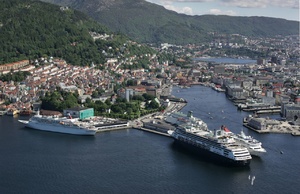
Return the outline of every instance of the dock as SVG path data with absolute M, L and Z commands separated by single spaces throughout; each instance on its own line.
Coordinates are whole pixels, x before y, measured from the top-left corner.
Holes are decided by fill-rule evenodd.
M 243 126 L 254 131 L 258 133 L 275 133 L 290 134 L 294 136 L 300 136 L 300 126 L 296 125 L 292 125 L 285 121 L 280 121 L 280 123 L 276 125 L 269 125 L 264 129 L 257 129 L 248 125 L 247 123 L 244 123 Z
M 139 128 L 133 128 L 136 129 L 148 132 L 153 133 L 160 135 L 161 135 L 168 137 L 172 137 L 167 133 L 166 133 L 154 130 L 145 128 L 143 127 Z
M 113 131 L 126 129 L 133 128 L 129 126 L 126 127 L 114 127 L 99 129 L 97 129 L 97 133 L 104 132 Z
M 254 107 L 238 108 L 241 110 L 247 112 L 254 112 L 258 114 L 262 114 L 275 113 L 280 113 L 281 111 L 281 107 L 279 106 L 274 106 L 268 107 L 262 106 L 264 107 Z

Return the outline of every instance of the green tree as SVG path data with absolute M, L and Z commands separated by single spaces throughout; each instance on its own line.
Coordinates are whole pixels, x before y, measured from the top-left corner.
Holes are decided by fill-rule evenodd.
M 159 104 L 154 100 L 153 100 L 149 103 L 148 107 L 152 109 L 156 109 L 159 108 Z

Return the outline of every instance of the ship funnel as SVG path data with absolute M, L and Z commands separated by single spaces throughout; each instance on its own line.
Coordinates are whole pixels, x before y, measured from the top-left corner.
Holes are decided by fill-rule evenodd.
M 188 116 L 190 118 L 194 117 L 193 116 L 193 111 L 188 111 L 187 117 Z

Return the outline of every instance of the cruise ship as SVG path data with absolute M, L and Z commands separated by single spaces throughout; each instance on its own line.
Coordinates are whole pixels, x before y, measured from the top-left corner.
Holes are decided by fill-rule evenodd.
M 220 129 L 213 132 L 209 130 L 203 130 L 198 127 L 191 125 L 186 124 L 178 126 L 175 131 L 167 131 L 173 137 L 175 142 L 185 148 L 195 153 L 205 157 L 206 159 L 210 159 L 216 163 L 220 163 L 231 166 L 249 166 L 252 158 L 247 148 L 236 142 L 235 139 L 230 136 L 228 136 Z
M 171 124 L 177 126 L 184 124 L 188 124 L 199 127 L 202 130 L 208 130 L 207 124 L 200 119 L 193 116 L 193 112 L 191 111 L 189 111 L 188 114 L 185 114 L 181 112 L 175 112 L 170 114 L 164 119 L 165 121 L 166 122 Z
M 74 119 L 70 117 L 65 117 L 47 116 L 43 116 L 39 114 L 32 116 L 28 121 L 26 120 L 19 120 L 19 122 L 24 123 L 26 127 L 44 131 L 56 132 L 61 133 L 71 134 L 78 135 L 95 135 L 97 131 L 97 128 L 93 126 L 88 123 L 79 121 L 76 118 Z
M 259 157 L 265 154 L 266 152 L 266 150 L 262 147 L 262 143 L 259 141 L 255 139 L 251 136 L 247 136 L 242 130 L 240 134 L 236 134 L 232 133 L 229 129 L 224 126 L 221 126 L 221 130 L 222 128 L 225 132 L 226 133 L 231 134 L 234 139 L 239 143 L 245 146 L 249 151 L 252 156 L 257 156 Z

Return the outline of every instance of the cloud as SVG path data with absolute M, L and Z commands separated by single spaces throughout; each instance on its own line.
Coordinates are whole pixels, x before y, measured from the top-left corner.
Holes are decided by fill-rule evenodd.
M 177 3 L 204 3 L 211 2 L 218 3 L 223 5 L 236 7 L 245 8 L 257 8 L 276 7 L 283 7 L 288 8 L 299 9 L 299 0 L 148 0 L 149 2 L 156 3 L 162 5 L 171 5 L 176 2 Z
M 190 7 L 181 7 L 183 8 L 179 7 L 176 7 L 172 5 L 165 5 L 164 7 L 169 10 L 176 11 L 174 12 L 181 13 L 189 15 L 193 15 L 193 9 Z
M 218 15 L 228 15 L 233 16 L 237 15 L 234 11 L 230 10 L 224 11 L 219 10 L 221 9 L 210 9 L 209 12 L 209 14 Z
M 166 5 L 165 8 L 169 10 L 176 11 L 177 13 L 181 13 L 189 15 L 195 15 L 192 8 L 190 7 L 185 7 L 181 8 L 175 7 L 171 5 Z M 225 15 L 234 16 L 238 15 L 234 11 L 230 10 L 223 11 L 219 9 L 211 9 L 205 14 L 220 15 Z
M 189 7 L 183 7 L 182 12 L 183 13 L 189 15 L 193 15 L 193 9 Z
M 220 0 L 222 4 L 224 4 L 230 6 L 234 6 L 244 8 L 257 8 L 274 7 L 280 7 L 295 8 L 299 8 L 299 0 Z

